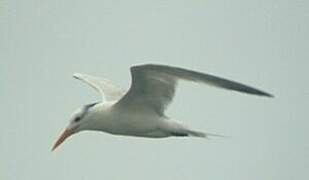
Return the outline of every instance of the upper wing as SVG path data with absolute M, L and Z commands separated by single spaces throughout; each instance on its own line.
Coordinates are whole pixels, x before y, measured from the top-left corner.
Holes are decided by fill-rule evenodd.
M 74 76 L 73 77 L 82 81 L 86 83 L 92 87 L 101 94 L 103 100 L 111 101 L 118 100 L 125 94 L 125 91 L 118 87 L 112 84 L 109 80 L 89 75 L 77 73 L 76 73 L 72 75 Z
M 131 67 L 132 83 L 130 89 L 126 94 L 116 105 L 123 105 L 127 108 L 133 108 L 137 110 L 141 108 L 146 108 L 149 110 L 153 110 L 161 115 L 163 115 L 165 107 L 170 103 L 174 95 L 176 84 L 178 79 L 181 79 L 209 84 L 214 86 L 255 95 L 270 97 L 274 97 L 270 94 L 265 92 L 249 86 L 236 82 L 211 75 L 181 68 L 173 67 L 169 66 L 148 64 L 147 65 L 143 65 Z

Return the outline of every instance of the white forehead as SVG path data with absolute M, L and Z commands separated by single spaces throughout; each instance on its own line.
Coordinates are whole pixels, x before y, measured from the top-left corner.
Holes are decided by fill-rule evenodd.
M 84 108 L 79 108 L 73 112 L 71 116 L 74 117 L 81 116 L 84 112 Z
M 97 103 L 91 103 L 93 104 L 89 104 L 84 106 L 80 108 L 79 108 L 72 113 L 72 114 L 73 119 L 75 117 L 83 117 L 91 107 L 95 106 Z

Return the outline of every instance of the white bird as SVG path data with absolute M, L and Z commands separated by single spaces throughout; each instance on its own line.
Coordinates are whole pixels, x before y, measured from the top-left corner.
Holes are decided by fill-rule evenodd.
M 98 103 L 94 103 L 86 105 L 73 113 L 71 122 L 52 147 L 52 151 L 56 149 L 62 142 L 70 136 L 78 132 L 85 130 L 103 131 L 111 134 L 155 138 L 160 138 L 174 136 L 182 136 L 205 137 L 208 135 L 215 135 L 190 129 L 178 122 L 172 120 L 164 114 L 165 109 L 171 102 L 174 95 L 177 82 L 179 79 L 204 83 L 218 87 L 260 96 L 273 97 L 271 94 L 243 84 L 207 74 L 181 68 L 162 65 L 147 64 L 130 67 L 132 79 L 131 88 L 126 92 L 111 83 L 110 81 L 92 76 L 83 74 L 74 74 L 73 77 L 86 83 L 99 92 L 102 96 L 102 101 Z

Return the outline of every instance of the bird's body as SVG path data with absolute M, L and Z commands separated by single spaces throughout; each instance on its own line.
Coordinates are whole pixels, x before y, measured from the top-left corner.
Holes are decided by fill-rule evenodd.
M 177 83 L 179 79 L 209 84 L 214 86 L 255 95 L 272 97 L 272 95 L 257 89 L 243 84 L 207 74 L 181 68 L 161 65 L 145 64 L 147 65 L 134 66 L 131 68 L 132 82 L 130 89 L 128 91 L 124 91 L 111 83 L 110 81 L 92 76 L 83 74 L 74 74 L 75 78 L 83 81 L 91 86 L 101 94 L 103 99 L 101 102 L 89 104 L 80 109 L 73 114 L 72 120 L 67 128 L 59 138 L 53 147 L 53 150 L 63 142 L 68 137 L 73 134 L 83 130 L 88 130 L 101 131 L 116 135 L 121 135 L 154 138 L 160 138 L 174 136 L 182 136 L 205 137 L 212 134 L 196 131 L 186 127 L 180 123 L 170 119 L 165 114 L 165 109 L 171 102 L 174 96 Z
M 134 110 L 133 113 L 127 109 L 116 108 L 117 106 L 115 101 L 113 102 L 102 102 L 95 105 L 91 108 L 92 113 L 88 124 L 87 125 L 87 130 L 92 130 L 101 131 L 116 135 L 122 135 L 144 137 L 159 138 L 173 136 L 182 136 L 189 135 L 189 130 L 182 125 L 176 121 L 170 120 L 168 117 L 159 115 L 150 111 L 145 111 L 141 110 L 142 108 Z

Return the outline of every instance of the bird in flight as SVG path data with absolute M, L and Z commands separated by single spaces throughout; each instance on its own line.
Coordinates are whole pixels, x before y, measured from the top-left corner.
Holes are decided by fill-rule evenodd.
M 176 87 L 178 80 L 184 80 L 207 84 L 213 86 L 255 95 L 269 97 L 273 97 L 271 94 L 243 84 L 208 74 L 171 66 L 150 64 L 133 66 L 130 68 L 132 79 L 131 86 L 127 92 L 113 84 L 108 80 L 88 75 L 76 73 L 73 77 L 86 83 L 92 87 L 102 95 L 102 102 L 88 104 L 79 109 L 74 113 L 68 126 L 63 132 L 52 147 L 52 151 L 56 149 L 59 145 L 72 135 L 81 131 L 86 130 L 101 131 L 116 135 L 121 135 L 154 138 L 161 138 L 175 136 L 181 137 L 185 136 L 200 137 L 207 137 L 215 134 L 206 133 L 194 130 L 187 127 L 178 122 L 171 119 L 164 114 L 165 110 L 172 100 L 174 96 Z

